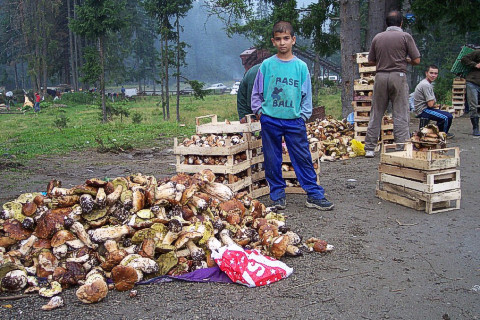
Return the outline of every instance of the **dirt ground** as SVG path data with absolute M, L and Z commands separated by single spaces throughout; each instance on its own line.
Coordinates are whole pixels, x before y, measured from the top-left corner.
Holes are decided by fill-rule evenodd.
M 66 306 L 48 313 L 39 308 L 49 300 L 36 296 L 10 301 L 0 301 L 0 319 L 170 319 L 448 319 L 480 319 L 480 230 L 479 205 L 480 139 L 472 137 L 469 119 L 464 117 L 454 120 L 452 131 L 457 136 L 449 142 L 449 146 L 458 146 L 461 151 L 461 184 L 462 194 L 461 209 L 431 215 L 375 198 L 378 159 L 358 158 L 334 163 L 322 163 L 321 181 L 327 193 L 327 198 L 335 202 L 336 208 L 330 212 L 321 212 L 304 207 L 305 195 L 287 195 L 287 224 L 305 238 L 313 236 L 325 239 L 335 246 L 335 251 L 327 255 L 307 254 L 302 257 L 282 259 L 295 270 L 290 277 L 266 287 L 251 289 L 238 285 L 174 282 L 136 287 L 139 296 L 131 298 L 125 293 L 111 291 L 103 302 L 93 305 L 85 305 L 76 298 L 71 288 L 62 293 Z M 64 186 L 76 185 L 91 177 L 114 177 L 139 172 L 166 178 L 174 174 L 174 158 L 169 149 L 173 141 L 165 140 L 150 149 L 121 154 L 98 154 L 94 152 L 75 153 L 59 157 L 41 157 L 22 167 L 3 163 L 0 182 L 0 203 L 13 199 L 20 193 L 45 190 L 47 182 L 54 178 L 61 180 Z M 358 180 L 356 188 L 348 190 L 345 186 L 349 177 Z M 413 121 L 411 129 L 417 128 L 418 122 Z M 262 197 L 262 201 L 268 203 L 268 197 Z

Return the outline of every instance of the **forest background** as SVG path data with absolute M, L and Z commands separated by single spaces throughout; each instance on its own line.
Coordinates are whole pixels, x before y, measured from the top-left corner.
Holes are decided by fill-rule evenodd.
M 342 115 L 346 116 L 351 110 L 350 102 L 353 89 L 353 80 L 358 77 L 354 53 L 367 51 L 374 36 L 385 29 L 384 20 L 386 12 L 393 9 L 400 10 L 405 15 L 404 28 L 413 35 L 422 55 L 422 65 L 410 69 L 410 89 L 424 76 L 423 67 L 433 63 L 440 67 L 441 73 L 436 86 L 438 99 L 442 100 L 448 93 L 453 75 L 449 71 L 463 44 L 480 44 L 480 1 L 476 0 L 357 0 L 317 0 L 307 1 L 285 0 L 141 0 L 0 0 L 0 85 L 9 90 L 31 89 L 46 94 L 47 87 L 61 83 L 70 85 L 75 91 L 98 87 L 102 97 L 102 122 L 108 121 L 105 99 L 105 86 L 135 85 L 141 91 L 148 83 L 161 93 L 161 105 L 165 119 L 170 119 L 170 101 L 167 91 L 179 91 L 187 85 L 195 89 L 202 88 L 205 82 L 229 81 L 241 78 L 243 71 L 238 54 L 251 46 L 270 49 L 270 33 L 273 23 L 281 19 L 291 21 L 297 31 L 298 44 L 296 50 L 307 52 L 313 58 L 309 61 L 315 94 L 324 84 L 320 59 L 326 59 L 341 66 Z M 177 98 L 177 120 L 179 104 Z

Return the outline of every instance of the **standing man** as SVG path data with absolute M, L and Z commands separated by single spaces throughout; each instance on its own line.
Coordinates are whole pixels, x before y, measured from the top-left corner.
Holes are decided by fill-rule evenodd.
M 40 105 L 41 97 L 38 92 L 35 92 L 35 99 L 34 110 L 35 112 L 39 112 L 40 110 Z
M 429 65 L 425 73 L 426 77 L 416 86 L 413 97 L 415 109 L 415 113 L 418 118 L 427 118 L 431 120 L 436 121 L 440 131 L 445 132 L 448 138 L 452 138 L 455 136 L 451 133 L 449 133 L 449 129 L 452 123 L 453 115 L 450 113 L 445 111 L 439 110 L 439 106 L 437 105 L 432 83 L 435 81 L 438 76 L 438 67 L 435 65 Z
M 246 122 L 245 115 L 253 113 L 251 106 L 251 98 L 253 85 L 261 63 L 259 63 L 250 68 L 245 74 L 242 80 L 241 80 L 237 94 L 237 110 L 239 118 L 241 123 Z
M 472 125 L 473 129 L 472 136 L 480 136 L 479 125 L 480 108 L 478 96 L 480 92 L 480 48 L 464 56 L 461 60 L 462 64 L 471 68 L 470 72 L 466 75 L 467 99 L 470 111 L 470 118 Z
M 386 21 L 387 29 L 375 36 L 372 42 L 368 58 L 370 65 L 376 65 L 376 73 L 373 94 L 372 106 L 369 124 L 365 140 L 366 157 L 370 158 L 374 157 L 374 150 L 377 144 L 380 132 L 382 118 L 390 100 L 392 104 L 394 127 L 394 135 L 396 143 L 403 143 L 410 137 L 409 124 L 409 107 L 408 96 L 409 92 L 406 74 L 407 68 L 407 64 L 416 65 L 420 64 L 420 54 L 411 35 L 405 32 L 401 29 L 403 22 L 403 18 L 399 11 L 392 11 L 387 14 Z

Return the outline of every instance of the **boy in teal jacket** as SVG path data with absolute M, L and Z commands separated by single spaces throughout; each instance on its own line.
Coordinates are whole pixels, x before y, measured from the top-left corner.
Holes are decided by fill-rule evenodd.
M 277 50 L 277 54 L 265 60 L 262 64 L 257 74 L 252 92 L 251 105 L 253 113 L 261 115 L 262 134 L 265 174 L 270 187 L 270 197 L 276 209 L 286 209 L 285 189 L 286 185 L 282 175 L 281 167 L 282 159 L 282 137 L 284 138 L 298 181 L 307 194 L 306 206 L 323 210 L 331 210 L 335 205 L 325 198 L 323 188 L 317 184 L 317 177 L 313 165 L 308 142 L 305 123 L 310 117 L 312 113 L 312 99 L 310 75 L 306 64 L 293 55 L 292 49 L 296 40 L 292 26 L 289 22 L 281 21 L 274 24 L 271 41 Z

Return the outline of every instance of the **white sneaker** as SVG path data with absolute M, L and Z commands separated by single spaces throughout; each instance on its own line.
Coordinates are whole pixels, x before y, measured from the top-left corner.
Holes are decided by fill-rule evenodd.
M 375 155 L 374 151 L 372 150 L 367 150 L 365 156 L 367 158 L 373 158 Z

